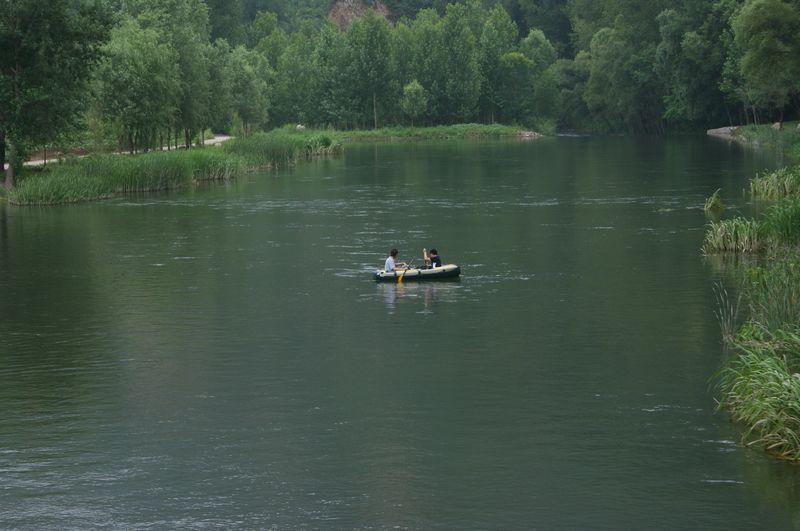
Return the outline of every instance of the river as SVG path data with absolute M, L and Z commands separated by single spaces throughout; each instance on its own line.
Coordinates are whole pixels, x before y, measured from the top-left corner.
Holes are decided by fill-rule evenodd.
M 719 187 L 732 209 L 748 209 L 742 190 L 750 176 L 777 163 L 770 156 L 704 137 L 646 138 L 556 137 L 533 142 L 497 141 L 349 145 L 343 157 L 299 163 L 295 168 L 184 190 L 61 207 L 0 209 L 0 528 L 283 528 L 790 529 L 800 527 L 800 477 L 796 468 L 740 445 L 740 429 L 717 411 L 709 380 L 723 357 L 712 286 L 726 274 L 700 255 L 704 226 L 703 200 Z M 377 284 L 370 277 L 392 247 L 419 264 L 422 247 L 437 247 L 444 261 L 462 266 L 460 282 Z

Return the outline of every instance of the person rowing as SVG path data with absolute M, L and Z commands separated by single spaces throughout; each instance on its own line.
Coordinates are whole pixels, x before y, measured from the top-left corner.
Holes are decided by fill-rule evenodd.
M 442 266 L 442 261 L 439 255 L 437 250 L 433 247 L 429 252 L 423 247 L 423 260 L 424 264 L 421 269 L 430 269 Z

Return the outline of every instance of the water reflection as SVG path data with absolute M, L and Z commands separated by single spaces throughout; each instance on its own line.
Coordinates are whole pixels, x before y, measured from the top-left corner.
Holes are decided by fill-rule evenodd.
M 379 297 L 383 299 L 387 312 L 392 315 L 404 301 L 414 304 L 414 308 L 417 312 L 428 313 L 433 313 L 439 303 L 444 302 L 451 302 L 457 297 L 462 286 L 459 278 L 446 281 L 387 283 L 377 283 L 376 287 Z

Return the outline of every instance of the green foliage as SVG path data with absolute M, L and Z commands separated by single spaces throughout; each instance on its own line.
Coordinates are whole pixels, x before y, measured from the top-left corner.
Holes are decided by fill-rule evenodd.
M 520 136 L 524 131 L 519 127 L 496 124 L 489 125 L 479 124 L 455 124 L 457 125 L 426 127 L 396 127 L 373 130 L 351 131 L 341 134 L 348 140 L 375 140 L 398 139 L 437 140 L 458 139 L 483 138 L 515 137 Z
M 66 131 L 74 130 L 84 106 L 89 74 L 100 57 L 102 43 L 107 39 L 111 21 L 111 14 L 106 3 L 99 0 L 72 1 L 68 0 L 54 0 L 44 3 L 27 0 L 5 1 L 0 8 L 0 48 L 2 55 L 0 62 L 0 141 L 5 140 L 18 160 L 12 160 L 15 167 L 19 167 L 29 146 L 49 143 Z M 5 145 L 0 146 L 0 168 L 5 162 Z
M 134 18 L 126 18 L 124 22 L 112 31 L 110 41 L 104 48 L 105 58 L 97 72 L 97 102 L 99 113 L 105 120 L 116 127 L 123 143 L 133 151 L 137 147 L 153 147 L 160 132 L 171 128 L 180 100 L 180 82 L 177 72 L 177 56 L 170 46 L 160 42 L 159 32 L 152 29 L 144 29 Z
M 704 211 L 711 214 L 718 215 L 725 209 L 725 205 L 720 196 L 721 189 L 717 189 L 709 198 L 707 198 L 704 204 Z
M 740 70 L 748 95 L 755 104 L 768 108 L 780 109 L 789 102 L 789 96 L 800 89 L 800 62 L 796 61 L 800 53 L 800 11 L 797 4 L 778 0 L 748 0 L 732 22 L 736 43 L 741 50 Z
M 706 254 L 725 252 L 751 253 L 758 252 L 764 249 L 766 244 L 762 225 L 756 220 L 741 218 L 734 218 L 717 222 L 711 222 L 706 231 L 702 252 Z
M 482 114 L 489 117 L 494 122 L 495 113 L 499 113 L 500 101 L 499 91 L 503 88 L 504 78 L 501 71 L 501 58 L 514 49 L 518 38 L 518 28 L 506 11 L 499 6 L 495 6 L 490 12 L 483 26 L 480 38 L 478 55 L 483 87 L 481 97 L 481 106 Z
M 774 205 L 767 210 L 764 215 L 763 224 L 765 231 L 765 235 L 774 243 L 780 245 L 797 245 L 800 241 L 800 199 L 795 198 L 782 201 Z
M 372 10 L 350 24 L 345 33 L 326 21 L 330 0 L 124 0 L 56 0 L 40 10 L 32 0 L 21 0 L 0 11 L 0 48 L 7 52 L 0 67 L 0 135 L 9 140 L 10 154 L 18 167 L 34 146 L 52 144 L 55 135 L 79 124 L 84 100 L 93 104 L 86 120 L 100 144 L 115 136 L 117 145 L 138 148 L 156 146 L 181 136 L 187 144 L 202 130 L 231 131 L 235 121 L 241 136 L 284 123 L 351 129 L 422 121 L 434 125 L 477 121 L 516 124 L 551 132 L 560 129 L 650 133 L 780 119 L 800 109 L 800 6 L 795 0 L 628 0 L 452 0 L 387 1 L 393 26 Z M 117 10 L 116 24 L 101 66 L 91 75 L 112 18 L 106 5 Z M 792 146 L 789 131 L 775 138 Z M 52 36 L 45 29 L 66 28 Z
M 800 262 L 795 252 L 784 252 L 769 257 L 762 266 L 748 268 L 743 275 L 742 291 L 746 294 L 751 322 L 757 323 L 762 328 L 769 331 L 777 331 L 787 324 L 800 324 Z
M 779 350 L 769 343 L 757 343 L 739 346 L 737 353 L 718 374 L 717 383 L 720 394 L 719 406 L 728 410 L 734 420 L 744 423 L 748 428 L 744 436 L 750 443 L 763 447 L 766 451 L 783 458 L 797 460 L 800 456 L 800 379 L 796 372 L 797 354 L 800 350 L 800 336 L 797 331 L 783 332 L 783 341 L 787 350 Z
M 403 93 L 403 97 L 401 105 L 404 113 L 411 119 L 411 123 L 413 128 L 414 121 L 425 113 L 428 103 L 428 95 L 424 88 L 415 79 L 404 87 Z
M 12 192 L 10 198 L 12 203 L 22 205 L 35 205 L 68 203 L 98 199 L 126 193 L 169 189 L 186 185 L 194 181 L 234 178 L 243 169 L 239 160 L 215 148 L 166 152 L 154 152 L 135 156 L 101 155 L 78 159 L 50 166 L 47 171 L 26 176 Z
M 800 167 L 794 167 L 792 168 L 784 168 L 753 178 L 750 183 L 750 190 L 752 197 L 759 199 L 770 200 L 778 200 L 787 197 L 791 197 L 800 198 Z
M 733 355 L 726 360 L 715 379 L 720 394 L 719 407 L 728 410 L 734 420 L 744 423 L 747 429 L 743 438 L 777 456 L 794 460 L 800 459 L 800 410 L 800 375 L 800 289 L 800 255 L 793 251 L 772 254 L 759 266 L 747 268 L 742 272 L 740 291 L 748 302 L 749 320 L 730 341 L 734 349 Z
M 760 148 L 770 149 L 779 154 L 787 155 L 791 158 L 792 150 L 800 147 L 800 129 L 798 129 L 800 122 L 783 122 L 778 130 L 770 125 L 748 125 L 740 127 L 735 131 L 735 139 Z
M 347 31 L 347 41 L 349 53 L 350 85 L 356 106 L 366 116 L 371 116 L 374 128 L 378 128 L 378 100 L 381 99 L 389 84 L 390 50 L 390 32 L 388 22 L 383 18 L 376 16 L 373 10 L 368 10 L 365 16 L 351 23 Z
M 246 138 L 237 138 L 224 144 L 222 148 L 225 152 L 242 158 L 249 167 L 274 167 L 294 164 L 298 159 L 319 156 L 336 155 L 342 151 L 342 143 L 338 133 L 306 130 L 300 131 L 288 128 L 274 130 L 268 133 L 258 133 Z

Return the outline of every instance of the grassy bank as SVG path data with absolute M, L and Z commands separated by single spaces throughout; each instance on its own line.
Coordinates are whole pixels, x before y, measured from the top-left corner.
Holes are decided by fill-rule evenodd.
M 736 140 L 755 147 L 772 149 L 788 155 L 791 160 L 800 161 L 800 130 L 798 130 L 798 122 L 783 122 L 781 129 L 775 129 L 769 125 L 750 125 L 738 127 L 732 136 Z
M 16 205 L 44 205 L 96 200 L 121 194 L 178 188 L 198 181 L 232 179 L 244 171 L 290 165 L 307 158 L 341 154 L 345 142 L 407 139 L 426 140 L 515 137 L 536 138 L 536 134 L 531 134 L 517 127 L 498 125 L 463 124 L 424 128 L 409 128 L 405 127 L 349 132 L 309 130 L 287 127 L 225 142 L 222 146 L 165 152 L 161 151 L 137 155 L 95 155 L 48 166 L 44 171 L 26 170 L 18 181 L 16 188 L 9 193 L 8 200 Z
M 241 167 L 237 160 L 217 150 L 206 149 L 184 151 L 148 153 L 136 156 L 114 155 L 99 155 L 70 160 L 60 164 L 51 165 L 44 171 L 26 173 L 10 194 L 11 203 L 21 205 L 40 205 L 76 202 L 104 198 L 126 193 L 170 189 L 185 185 L 193 181 L 233 178 L 238 174 Z
M 785 459 L 800 460 L 800 279 L 800 255 L 795 249 L 769 258 L 765 265 L 740 270 L 741 289 L 749 316 L 748 320 L 730 340 L 732 351 L 716 378 L 720 407 L 726 409 L 734 420 L 745 425 L 745 438 L 749 444 L 763 447 L 768 452 Z
M 225 153 L 240 158 L 247 167 L 254 168 L 274 167 L 293 164 L 299 160 L 320 156 L 337 155 L 343 151 L 343 141 L 342 134 L 334 131 L 299 130 L 284 128 L 267 133 L 258 133 L 246 138 L 238 138 L 223 144 L 222 148 Z
M 483 138 L 521 137 L 528 132 L 519 127 L 496 124 L 459 124 L 455 125 L 430 127 L 396 127 L 371 130 L 348 131 L 340 133 L 346 141 L 371 140 L 393 140 L 397 139 L 418 140 L 433 140 L 456 139 Z
M 45 205 L 78 202 L 106 198 L 128 193 L 172 189 L 200 181 L 232 179 L 249 169 L 270 168 L 294 163 L 301 158 L 340 153 L 342 143 L 332 134 L 313 132 L 303 133 L 280 130 L 270 133 L 260 133 L 244 139 L 233 139 L 221 147 L 213 147 L 165 152 L 161 151 L 135 155 L 98 155 L 73 159 L 60 164 L 51 165 L 44 171 L 27 170 L 9 195 L 10 202 L 19 205 Z
M 800 167 L 779 170 L 753 179 L 749 188 L 753 199 L 772 201 L 758 219 L 733 218 L 709 224 L 703 248 L 704 254 L 725 253 L 759 253 L 758 265 L 743 265 L 734 271 L 748 319 L 738 330 L 732 331 L 739 304 L 732 304 L 723 297 L 718 312 L 725 340 L 730 348 L 730 354 L 715 379 L 719 397 L 719 407 L 728 411 L 732 419 L 745 426 L 744 438 L 748 445 L 759 446 L 772 455 L 791 460 L 800 460 L 800 181 Z

